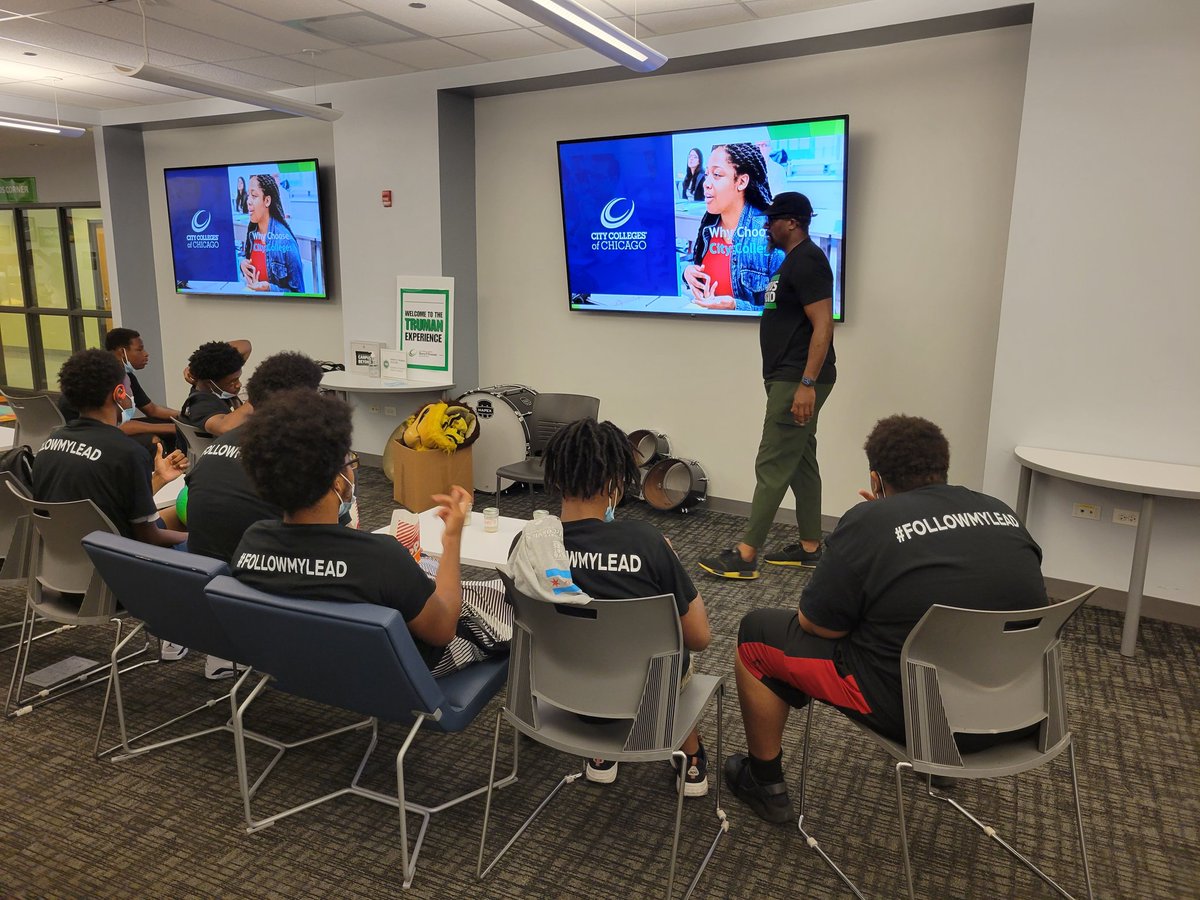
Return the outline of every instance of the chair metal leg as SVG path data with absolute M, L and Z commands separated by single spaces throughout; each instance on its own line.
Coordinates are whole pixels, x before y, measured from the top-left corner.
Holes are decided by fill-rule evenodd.
M 24 714 L 30 710 L 12 712 L 12 703 L 15 693 L 19 694 L 18 686 L 24 683 L 25 667 L 32 639 L 27 640 L 27 631 L 30 635 L 36 615 L 31 604 L 27 601 L 22 615 L 20 636 L 17 647 L 17 655 L 14 661 L 14 667 L 5 706 L 5 717 Z
M 1082 813 L 1076 767 L 1073 739 L 1069 747 L 1069 762 L 1078 831 L 1086 885 L 1087 896 L 1090 900 L 1094 900 L 1094 895 L 1085 839 Z
M 1074 900 L 1074 897 L 1029 859 L 998 834 L 995 829 L 980 820 L 953 798 L 929 790 L 928 795 L 953 807 L 974 824 L 986 835 L 994 840 L 1011 855 L 1023 864 L 1060 895 L 1068 900 Z M 1073 741 L 1069 748 L 1073 788 L 1076 805 L 1076 819 L 1081 841 L 1081 848 L 1089 898 L 1093 897 L 1090 873 L 1086 852 L 1086 846 L 1083 842 L 1083 832 L 1081 808 L 1079 804 L 1077 781 L 1075 775 Z
M 814 850 L 859 900 L 866 900 L 855 884 L 819 844 L 814 835 L 805 828 L 804 820 L 807 774 L 810 752 L 810 739 L 813 728 L 814 709 L 817 701 L 810 700 L 807 711 L 802 756 L 799 802 L 798 829 L 808 847 Z
M 900 830 L 901 848 L 909 900 L 915 900 L 915 896 L 910 862 L 903 794 L 903 772 L 906 768 L 911 771 L 912 765 L 906 762 L 898 762 L 895 767 L 896 792 L 898 817 Z
M 723 778 L 722 773 L 716 773 L 715 804 L 714 810 L 719 822 L 718 831 L 694 875 L 684 896 L 684 900 L 689 900 L 696 888 L 708 864 L 715 852 L 720 839 L 729 831 L 729 822 L 726 814 L 721 804 L 721 786 Z M 722 683 L 717 692 L 717 746 L 716 759 L 723 761 L 723 702 L 724 686 Z

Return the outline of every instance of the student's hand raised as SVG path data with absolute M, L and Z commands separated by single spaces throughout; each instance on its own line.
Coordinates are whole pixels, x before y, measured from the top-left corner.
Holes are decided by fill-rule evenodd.
M 444 494 L 435 495 L 431 498 L 439 505 L 436 514 L 444 523 L 443 541 L 447 538 L 457 538 L 461 536 L 462 529 L 470 514 L 473 500 L 471 493 L 460 486 L 453 485 L 448 495 Z

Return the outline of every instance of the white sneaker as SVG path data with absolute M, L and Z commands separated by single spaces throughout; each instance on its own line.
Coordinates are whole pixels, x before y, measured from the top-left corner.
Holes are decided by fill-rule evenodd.
M 188 648 L 180 644 L 164 641 L 160 643 L 160 659 L 163 661 L 176 661 L 185 657 L 189 652 Z
M 206 657 L 205 666 L 205 677 L 210 680 L 219 680 L 234 677 L 238 672 L 238 668 L 234 662 L 210 655 Z
M 589 759 L 584 773 L 587 780 L 595 783 L 608 784 L 616 782 L 618 763 L 610 760 Z

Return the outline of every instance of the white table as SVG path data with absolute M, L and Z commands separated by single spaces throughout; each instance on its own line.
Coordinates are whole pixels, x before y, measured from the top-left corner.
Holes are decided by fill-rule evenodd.
M 6 426 L 0 426 L 0 450 L 6 450 L 11 449 L 14 443 L 15 435 L 15 427 Z
M 529 520 L 500 516 L 498 532 L 491 533 L 483 531 L 483 515 L 479 512 L 472 512 L 469 520 L 463 529 L 460 553 L 461 564 L 487 568 L 493 568 L 506 562 L 512 542 Z M 444 525 L 434 508 L 418 514 L 422 554 L 439 559 L 443 553 L 441 540 Z M 389 525 L 376 529 L 376 533 L 392 533 Z
M 164 485 L 161 489 L 154 494 L 154 498 L 157 508 L 161 510 L 174 507 L 178 497 L 186 483 L 185 476 L 181 476 Z
M 1200 500 L 1200 466 L 1166 463 L 1050 449 L 1019 446 L 1014 450 L 1021 467 L 1016 513 L 1022 521 L 1026 520 L 1034 471 L 1071 481 L 1141 494 L 1141 503 L 1135 541 L 1120 653 L 1128 657 L 1135 653 L 1156 496 Z
M 351 372 L 335 371 L 325 373 L 320 384 L 322 388 L 343 393 L 356 393 L 360 392 L 373 393 L 437 392 L 452 388 L 454 383 L 440 381 L 426 382 L 411 380 L 388 381 Z

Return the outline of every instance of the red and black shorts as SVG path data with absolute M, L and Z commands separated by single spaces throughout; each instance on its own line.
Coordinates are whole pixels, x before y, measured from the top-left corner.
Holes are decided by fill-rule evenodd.
M 898 733 L 903 740 L 903 710 L 872 708 L 860 689 L 856 677 L 841 664 L 838 652 L 840 641 L 816 636 L 802 630 L 795 610 L 763 609 L 750 612 L 743 618 L 739 629 L 737 653 L 740 660 L 747 670 L 788 704 L 800 708 L 814 698 L 836 707 L 845 714 L 884 734 Z

